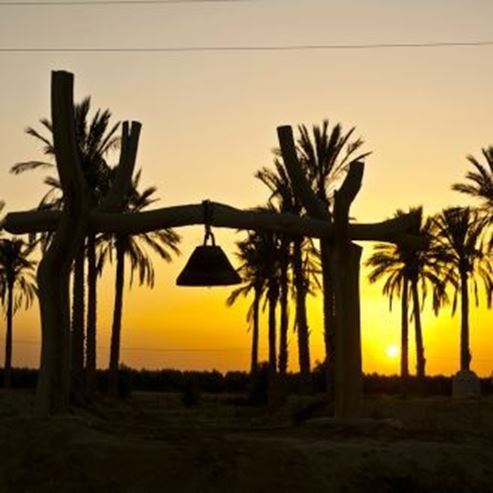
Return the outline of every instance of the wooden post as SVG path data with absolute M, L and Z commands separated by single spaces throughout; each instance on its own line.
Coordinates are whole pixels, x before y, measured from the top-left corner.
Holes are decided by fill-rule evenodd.
M 68 411 L 70 390 L 70 347 L 69 284 L 70 269 L 77 253 L 81 249 L 88 230 L 91 211 L 90 194 L 80 166 L 75 133 L 73 94 L 74 79 L 72 74 L 65 72 L 52 72 L 52 111 L 53 135 L 56 163 L 63 195 L 63 210 L 59 214 L 53 239 L 38 267 L 38 280 L 42 335 L 41 363 L 36 395 L 35 409 L 38 414 L 43 415 L 60 414 Z M 134 121 L 130 129 L 126 121 L 123 125 L 122 147 L 119 165 L 114 183 L 101 205 L 101 210 L 121 210 L 130 186 L 130 182 L 134 167 L 141 125 Z
M 303 205 L 310 216 L 330 224 L 332 219 L 330 212 L 326 206 L 313 191 L 305 176 L 298 160 L 291 126 L 284 126 L 277 129 L 282 156 L 296 197 Z M 329 400 L 333 398 L 334 372 L 336 319 L 332 278 L 333 276 L 331 258 L 333 241 L 324 238 L 320 240 L 322 272 L 324 337 L 326 357 L 327 393 Z
M 40 370 L 36 394 L 35 409 L 38 414 L 45 415 L 64 413 L 68 411 L 70 386 L 70 345 L 69 288 L 69 276 L 72 263 L 82 244 L 89 217 L 89 197 L 86 183 L 81 171 L 77 149 L 74 124 L 73 89 L 73 75 L 66 72 L 52 72 L 52 113 L 53 135 L 56 163 L 64 198 L 63 207 L 55 234 L 39 265 L 37 274 L 41 319 L 42 341 Z
M 335 237 L 334 246 L 332 254 L 332 265 L 336 315 L 335 356 L 335 417 L 355 417 L 359 411 L 362 388 L 361 379 L 361 357 L 359 271 L 362 248 L 350 241 L 349 232 L 349 212 L 350 206 L 360 188 L 364 169 L 363 163 L 353 163 L 340 189 L 335 192 L 334 215 Z
M 339 417 L 356 415 L 358 408 L 361 391 L 361 355 L 359 289 L 359 263 L 362 249 L 350 241 L 349 224 L 349 208 L 361 185 L 364 167 L 363 163 L 353 163 L 340 190 L 336 192 L 334 212 L 334 223 L 333 242 L 321 241 L 321 251 L 324 294 L 324 319 L 327 356 L 330 350 L 336 370 L 329 375 L 335 377 L 334 385 L 335 414 Z M 330 222 L 332 218 L 329 212 L 312 190 L 298 162 L 291 127 L 278 127 L 278 135 L 282 155 L 296 196 L 304 206 L 311 217 Z

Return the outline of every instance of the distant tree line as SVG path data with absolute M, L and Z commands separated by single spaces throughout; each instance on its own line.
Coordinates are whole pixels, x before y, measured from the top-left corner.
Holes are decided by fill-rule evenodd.
M 258 380 L 253 382 L 254 388 L 252 386 L 252 378 L 249 372 L 241 371 L 231 371 L 223 373 L 214 370 L 210 371 L 184 371 L 172 369 L 152 370 L 136 370 L 122 366 L 119 371 L 119 396 L 124 397 L 129 396 L 134 391 L 174 393 L 184 393 L 192 384 L 199 393 L 212 394 L 229 394 L 233 395 L 266 392 L 267 386 L 267 364 L 260 364 L 257 374 Z M 406 390 L 407 394 L 419 396 L 450 395 L 452 386 L 452 377 L 448 376 L 438 375 L 421 378 L 410 376 Z M 402 395 L 401 377 L 395 375 L 391 376 L 373 373 L 363 375 L 363 388 L 366 395 Z M 20 389 L 35 389 L 38 370 L 25 368 L 11 368 L 11 375 L 12 388 Z M 311 378 L 314 393 L 325 393 L 326 385 L 326 372 L 323 364 L 316 364 L 311 374 Z M 101 392 L 107 392 L 109 376 L 108 370 L 96 370 L 96 387 Z M 286 373 L 288 392 L 295 394 L 299 391 L 301 375 L 294 373 Z M 493 394 L 493 382 L 491 378 L 480 378 L 483 394 Z M 4 370 L 0 368 L 0 378 L 4 377 Z

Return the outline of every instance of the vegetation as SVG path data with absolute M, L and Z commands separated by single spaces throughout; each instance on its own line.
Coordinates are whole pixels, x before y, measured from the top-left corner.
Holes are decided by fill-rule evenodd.
M 97 248 L 98 240 L 95 234 L 88 234 L 86 248 L 82 248 L 75 260 L 73 270 L 72 349 L 72 387 L 79 399 L 83 389 L 84 379 L 86 383 L 86 397 L 92 398 L 95 388 L 97 317 Z M 108 109 L 103 111 L 98 109 L 90 120 L 89 116 L 91 103 L 91 98 L 87 97 L 74 106 L 75 129 L 76 143 L 79 161 L 91 194 L 92 200 L 96 205 L 109 189 L 111 170 L 106 159 L 109 154 L 119 146 L 120 139 L 117 135 L 119 123 L 110 125 L 111 113 Z M 55 158 L 52 123 L 44 117 L 39 123 L 48 136 L 31 127 L 26 128 L 26 133 L 43 143 L 43 153 L 52 160 Z M 39 209 L 61 209 L 63 199 L 58 179 L 48 175 L 44 181 L 50 188 L 40 201 Z M 56 165 L 52 162 L 33 160 L 15 164 L 11 169 L 11 173 L 18 174 L 37 169 L 54 169 Z M 86 322 L 84 325 L 85 296 L 84 283 L 86 257 L 87 259 L 87 311 Z M 51 233 L 43 236 L 44 250 L 50 241 Z M 84 342 L 86 362 L 84 366 Z
M 152 259 L 149 253 L 152 252 L 169 263 L 172 259 L 171 253 L 179 254 L 178 244 L 181 237 L 170 228 L 157 231 L 135 235 L 117 235 L 111 238 L 102 252 L 100 260 L 102 264 L 106 258 L 112 259 L 114 249 L 116 260 L 115 296 L 111 337 L 109 372 L 109 393 L 116 397 L 118 393 L 118 372 L 120 356 L 120 346 L 123 309 L 123 297 L 125 281 L 125 260 L 128 259 L 130 266 L 130 285 L 131 287 L 136 276 L 140 285 L 146 285 L 153 288 L 155 279 L 155 273 Z M 125 209 L 129 213 L 135 213 L 143 210 L 157 200 L 153 196 L 156 191 L 156 187 L 149 187 L 141 192 L 138 190 L 141 175 L 138 171 L 133 181 L 131 190 L 128 196 Z
M 470 306 L 469 295 L 471 290 L 477 305 L 479 301 L 479 292 L 478 279 L 483 282 L 488 305 L 491 307 L 493 287 L 493 266 L 491 254 L 485 248 L 481 240 L 483 231 L 482 224 L 477 218 L 476 212 L 467 207 L 455 207 L 446 209 L 433 219 L 434 235 L 436 239 L 436 247 L 439 253 L 441 269 L 443 269 L 443 279 L 454 291 L 452 310 L 455 314 L 458 297 L 460 296 L 461 317 L 460 346 L 460 370 L 469 370 L 471 361 L 470 344 L 469 310 Z
M 4 375 L 4 387 L 11 388 L 13 327 L 13 320 L 15 312 L 23 305 L 26 310 L 31 305 L 36 296 L 35 267 L 37 263 L 29 258 L 36 246 L 32 244 L 26 244 L 22 239 L 14 239 L 0 238 L 0 297 L 4 309 L 6 320 L 5 352 Z
M 306 307 L 306 297 L 311 288 L 310 283 L 311 279 L 309 270 L 313 264 L 311 260 L 314 252 L 311 243 L 300 236 L 281 235 L 279 273 L 281 288 L 281 309 L 279 370 L 281 374 L 285 374 L 287 370 L 288 358 L 287 343 L 288 321 L 288 297 L 289 285 L 291 284 L 295 294 L 295 326 L 298 336 L 298 354 L 299 366 L 302 377 L 302 386 L 309 391 L 310 381 L 309 331 Z M 280 213 L 289 213 L 299 216 L 302 212 L 302 206 L 296 198 L 284 165 L 279 158 L 274 158 L 274 169 L 264 167 L 257 172 L 255 176 L 268 187 L 271 194 L 268 203 L 271 208 Z M 289 274 L 290 267 L 292 271 L 291 278 Z
M 253 376 L 258 370 L 258 357 L 260 322 L 260 309 L 261 301 L 265 291 L 266 283 L 266 274 L 265 261 L 262 250 L 261 238 L 252 233 L 245 239 L 236 243 L 237 247 L 237 251 L 236 255 L 241 264 L 237 269 L 242 279 L 243 283 L 240 287 L 234 289 L 226 301 L 228 306 L 232 306 L 240 296 L 247 296 L 253 292 L 253 300 L 247 312 L 247 322 L 251 323 L 252 327 L 252 335 L 250 372 Z
M 472 155 L 467 156 L 468 161 L 471 163 L 474 169 L 466 173 L 466 182 L 454 184 L 452 189 L 468 195 L 480 201 L 479 212 L 483 214 L 485 219 L 488 224 L 492 224 L 493 220 L 493 146 L 481 150 L 486 163 L 482 164 Z
M 423 224 L 422 215 L 422 208 L 410 209 L 409 214 L 413 214 L 417 218 L 419 234 L 428 240 L 426 248 L 416 249 L 397 244 L 377 244 L 374 248 L 371 256 L 365 264 L 371 269 L 367 276 L 371 283 L 381 280 L 385 280 L 382 293 L 389 298 L 389 309 L 392 310 L 394 296 L 401 297 L 401 376 L 406 379 L 409 375 L 408 364 L 408 325 L 411 315 L 414 320 L 416 351 L 416 373 L 418 377 L 424 377 L 426 363 L 421 320 L 421 313 L 428 290 L 431 289 L 433 310 L 437 313 L 443 304 L 448 302 L 443 275 L 442 265 L 437 258 L 437 252 L 431 237 L 432 220 L 426 220 Z M 403 217 L 404 211 L 396 211 L 395 217 Z M 412 312 L 408 308 L 410 301 L 412 305 Z

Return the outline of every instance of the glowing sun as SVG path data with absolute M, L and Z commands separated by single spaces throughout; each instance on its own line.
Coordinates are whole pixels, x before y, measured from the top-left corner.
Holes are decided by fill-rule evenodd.
M 400 353 L 400 350 L 398 346 L 394 345 L 391 345 L 386 348 L 386 353 L 388 357 L 393 359 L 398 357 Z

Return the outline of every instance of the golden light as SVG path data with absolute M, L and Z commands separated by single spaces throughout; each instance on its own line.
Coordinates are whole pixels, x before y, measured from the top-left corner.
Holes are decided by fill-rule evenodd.
M 388 357 L 393 359 L 398 357 L 400 353 L 400 350 L 398 346 L 394 345 L 391 345 L 386 348 L 386 353 Z

